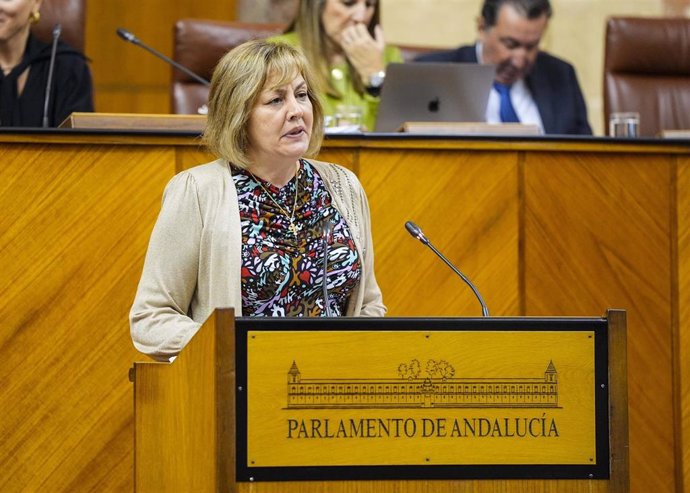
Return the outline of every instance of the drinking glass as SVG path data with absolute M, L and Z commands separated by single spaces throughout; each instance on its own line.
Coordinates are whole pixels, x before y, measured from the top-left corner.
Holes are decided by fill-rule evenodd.
M 362 111 L 359 106 L 349 105 L 337 105 L 335 115 L 334 113 L 335 125 L 338 127 L 349 127 L 355 129 L 361 129 L 363 118 Z
M 636 112 L 615 112 L 610 114 L 609 123 L 609 136 L 614 137 L 629 137 L 631 138 L 640 136 L 639 135 L 640 114 Z

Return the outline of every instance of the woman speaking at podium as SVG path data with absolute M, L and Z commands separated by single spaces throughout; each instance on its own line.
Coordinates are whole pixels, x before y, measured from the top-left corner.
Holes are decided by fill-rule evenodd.
M 54 33 L 55 54 L 53 58 L 53 46 L 39 41 L 30 31 L 30 26 L 39 20 L 42 0 L 10 0 L 0 2 L 0 67 L 2 74 L 0 78 L 0 126 L 29 127 L 56 127 L 74 111 L 93 111 L 91 75 L 84 56 L 69 46 L 59 41 Z M 51 88 L 46 109 L 46 96 L 50 81 Z M 52 64 L 52 77 L 49 76 Z
M 138 290 L 130 314 L 131 333 L 136 349 L 157 359 L 169 359 L 181 350 L 216 307 L 233 307 L 237 316 L 384 316 L 385 309 L 375 275 L 369 211 L 366 195 L 354 174 L 339 166 L 305 158 L 317 154 L 323 137 L 323 110 L 315 91 L 316 83 L 304 55 L 287 44 L 253 40 L 232 50 L 221 59 L 213 74 L 208 102 L 209 112 L 203 140 L 220 159 L 182 172 L 171 180 L 165 190 L 161 210 L 153 230 Z

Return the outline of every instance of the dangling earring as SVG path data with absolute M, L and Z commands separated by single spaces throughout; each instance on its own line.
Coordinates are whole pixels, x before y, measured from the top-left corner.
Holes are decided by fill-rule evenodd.
M 41 15 L 39 11 L 35 11 L 30 13 L 29 19 L 31 23 L 35 24 L 39 22 Z

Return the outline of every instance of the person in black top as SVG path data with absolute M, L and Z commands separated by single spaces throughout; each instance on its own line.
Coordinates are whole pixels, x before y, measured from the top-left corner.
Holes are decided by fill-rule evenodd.
M 38 20 L 41 0 L 13 0 L 0 2 L 0 127 L 43 127 L 45 101 L 51 54 L 51 45 L 41 42 L 30 33 L 30 25 Z M 62 42 L 58 42 L 47 115 L 48 126 L 56 127 L 74 111 L 87 112 L 93 111 L 93 95 L 91 75 L 84 55 Z

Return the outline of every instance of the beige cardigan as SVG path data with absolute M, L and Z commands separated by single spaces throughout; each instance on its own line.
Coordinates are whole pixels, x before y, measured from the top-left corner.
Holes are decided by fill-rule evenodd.
M 234 307 L 237 316 L 242 315 L 241 280 L 241 229 L 237 193 L 228 163 L 222 159 L 178 173 L 166 186 L 161 209 L 151 236 L 142 275 L 130 314 L 131 335 L 136 349 L 156 359 L 165 360 L 178 354 L 216 307 Z M 374 261 L 368 202 L 363 189 L 353 172 L 336 165 L 310 160 L 323 180 L 333 200 L 333 204 L 348 224 L 362 262 L 361 280 L 351 295 L 347 308 L 346 316 L 383 316 L 386 311 L 374 273 Z

